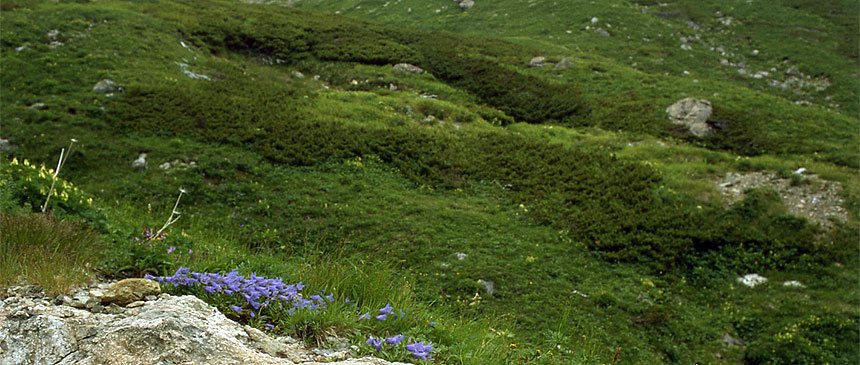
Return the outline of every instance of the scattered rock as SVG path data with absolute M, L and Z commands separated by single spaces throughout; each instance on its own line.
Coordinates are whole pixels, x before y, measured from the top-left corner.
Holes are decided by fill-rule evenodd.
M 458 4 L 461 9 L 465 11 L 471 9 L 475 4 L 473 0 L 453 0 L 454 2 Z
M 712 112 L 712 106 L 710 102 L 704 99 L 686 98 L 678 101 L 666 109 L 669 118 L 674 124 L 685 125 L 687 126 L 691 134 L 699 138 L 703 138 L 713 134 L 713 130 L 707 122 Z
M 299 79 L 303 79 L 305 77 L 304 74 L 298 71 L 293 71 L 292 74 L 295 77 Z
M 801 288 L 805 288 L 805 284 L 804 286 L 801 282 L 794 280 L 790 280 L 792 281 L 787 281 L 783 282 L 783 286 L 788 287 L 794 287 Z
M 93 92 L 106 94 L 107 93 L 111 93 L 123 90 L 118 84 L 111 80 L 107 79 L 103 79 L 97 83 L 93 88 Z
M 546 58 L 544 57 L 538 56 L 531 59 L 528 65 L 531 67 L 541 67 L 545 66 L 545 64 Z
M 722 341 L 726 347 L 734 347 L 745 346 L 745 344 L 742 340 L 738 339 L 735 338 L 728 334 L 724 334 Z
M 394 64 L 393 69 L 394 71 L 411 73 L 414 74 L 420 74 L 425 73 L 423 69 L 417 66 L 411 64 L 405 63 L 399 63 L 395 65 Z
M 159 284 L 153 280 L 136 278 L 125 279 L 113 284 L 100 299 L 102 304 L 115 303 L 119 305 L 124 305 L 144 299 L 147 295 L 157 295 L 161 292 Z
M 837 182 L 827 181 L 819 178 L 815 175 L 802 175 L 802 180 L 796 177 L 792 179 L 782 178 L 771 172 L 754 172 L 744 174 L 729 172 L 726 176 L 716 180 L 715 184 L 726 199 L 729 206 L 743 199 L 745 190 L 760 187 L 767 187 L 779 194 L 786 207 L 791 214 L 804 217 L 826 229 L 833 227 L 832 219 L 844 222 L 848 219 L 847 212 L 842 206 L 844 200 L 841 196 L 842 186 Z M 799 175 L 805 173 L 806 169 L 802 168 L 793 172 Z
M 460 252 L 455 252 L 455 255 L 457 259 L 461 261 L 468 257 L 468 255 L 464 253 Z
M 168 172 L 169 174 L 171 171 L 171 169 L 183 170 L 196 167 L 196 161 L 185 159 L 175 159 L 175 160 L 162 163 L 159 168 Z
M 487 294 L 492 295 L 494 291 L 494 283 L 495 282 L 486 280 L 480 279 L 479 278 L 478 283 L 484 286 Z
M 144 170 L 148 168 L 148 163 L 146 159 L 147 154 L 145 153 L 140 153 L 139 157 L 135 160 L 132 163 L 132 167 L 137 170 Z
M 569 60 L 566 58 L 564 58 L 553 67 L 556 69 L 569 69 L 567 68 L 573 67 L 573 63 Z
M 748 274 L 742 277 L 737 278 L 737 281 L 742 284 L 751 288 L 756 286 L 767 282 L 767 278 L 755 273 L 751 273 L 753 274 Z
M 8 152 L 14 149 L 14 146 L 6 139 L 4 139 L 0 138 L 0 152 Z
M 599 28 L 595 30 L 594 33 L 599 35 L 603 37 L 610 37 L 611 35 L 609 32 L 601 28 Z
M 701 29 L 701 27 L 695 22 L 691 20 L 687 22 L 687 27 L 696 31 L 700 31 Z
M 183 73 L 187 76 L 192 79 L 198 80 L 202 80 L 211 81 L 211 79 L 207 76 L 202 74 L 198 74 L 193 72 L 189 70 L 184 70 Z
M 211 81 L 211 80 L 208 76 L 201 74 L 196 73 L 190 70 L 190 66 L 188 64 L 181 62 L 173 62 L 176 64 L 182 69 L 184 74 L 190 78 L 193 79 L 198 80 L 202 80 Z

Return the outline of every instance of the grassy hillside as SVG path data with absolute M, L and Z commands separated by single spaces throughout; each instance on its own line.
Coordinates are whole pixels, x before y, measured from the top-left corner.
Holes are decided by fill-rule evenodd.
M 702 7 L 683 2 L 647 6 L 624 3 L 481 2 L 465 13 L 449 1 L 301 1 L 291 5 L 341 14 L 235 1 L 144 1 L 9 1 L 2 4 L 0 136 L 15 146 L 0 161 L 0 204 L 5 222 L 32 219 L 48 192 L 49 174 L 21 167 L 24 159 L 50 166 L 71 137 L 78 140 L 61 174 L 94 202 L 66 198 L 51 207 L 61 229 L 98 232 L 107 248 L 96 269 L 105 276 L 169 275 L 182 266 L 197 271 L 251 273 L 305 282 L 308 294 L 321 291 L 352 300 L 357 307 L 334 305 L 319 313 L 260 312 L 260 319 L 241 314 L 232 316 L 258 326 L 275 323 L 274 331 L 321 342 L 330 332 L 344 335 L 368 353 L 367 335 L 390 336 L 401 332 L 437 344 L 436 361 L 447 363 L 663 363 L 854 363 L 860 323 L 860 292 L 843 288 L 856 286 L 860 180 L 858 174 L 856 42 L 851 43 L 853 4 L 833 2 L 831 12 L 805 4 L 723 3 Z M 729 206 L 716 182 L 728 173 L 773 173 L 813 191 L 825 183 L 791 173 L 801 167 L 838 186 L 844 218 L 825 226 L 791 214 L 779 193 L 765 186 L 748 191 L 742 201 Z M 666 120 L 665 107 L 685 96 L 707 97 L 730 130 L 700 141 Z M 722 66 L 709 45 L 730 47 L 730 62 L 757 72 L 778 64 L 780 81 L 805 80 L 800 94 L 737 72 L 738 66 Z M 139 244 L 143 228 L 162 226 L 180 188 L 184 189 L 178 220 L 165 239 Z M 409 320 L 370 323 L 356 318 L 390 303 L 407 310 Z M 824 45 L 782 39 L 784 27 L 803 27 Z M 553 62 L 569 59 L 570 68 L 527 67 L 532 57 L 543 55 Z M 767 285 L 749 289 L 735 280 L 748 272 L 769 277 Z M 120 84 L 123 91 L 95 93 L 92 86 L 106 77 Z M 419 75 L 394 71 L 392 65 L 405 61 L 428 71 Z M 195 291 L 228 312 L 235 300 Z M 148 169 L 131 168 L 139 153 L 147 153 Z M 691 50 L 679 48 L 677 38 L 692 35 Z M 381 356 L 408 361 L 407 354 L 391 350 Z M 606 38 L 592 32 L 598 26 L 612 34 Z M 18 278 L 4 272 L 3 285 Z M 793 279 L 804 287 L 782 286 Z

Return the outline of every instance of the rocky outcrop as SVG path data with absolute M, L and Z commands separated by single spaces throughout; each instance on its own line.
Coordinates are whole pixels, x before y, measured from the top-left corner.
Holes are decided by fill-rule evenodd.
M 393 66 L 393 70 L 396 71 L 409 73 L 416 74 L 420 74 L 425 73 L 423 69 L 417 66 L 406 63 L 400 63 Z
M 213 307 L 193 296 L 173 296 L 162 294 L 133 308 L 127 308 L 111 305 L 111 310 L 99 313 L 55 303 L 45 296 L 15 294 L 0 302 L 0 364 L 240 364 L 317 364 L 321 362 L 358 365 L 380 365 L 392 363 L 376 358 L 350 358 L 350 349 L 315 351 L 307 350 L 296 340 L 289 337 L 273 338 L 259 330 L 233 322 Z

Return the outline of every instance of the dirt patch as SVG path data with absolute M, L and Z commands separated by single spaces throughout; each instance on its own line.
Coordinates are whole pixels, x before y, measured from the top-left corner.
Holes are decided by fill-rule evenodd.
M 826 229 L 832 228 L 833 223 L 831 219 L 847 222 L 847 213 L 842 206 L 843 200 L 840 195 L 842 188 L 840 183 L 821 179 L 814 175 L 798 175 L 792 178 L 782 178 L 775 173 L 765 172 L 756 172 L 743 174 L 730 172 L 725 176 L 715 182 L 722 194 L 727 199 L 730 206 L 743 199 L 745 190 L 761 187 L 769 187 L 779 194 L 787 208 L 792 214 L 804 217 Z

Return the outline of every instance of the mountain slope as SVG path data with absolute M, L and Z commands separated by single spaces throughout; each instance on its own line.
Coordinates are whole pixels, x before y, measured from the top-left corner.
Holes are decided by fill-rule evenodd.
M 667 37 L 627 44 L 618 32 L 607 38 L 577 29 L 570 41 L 538 37 L 542 26 L 559 29 L 567 20 L 537 22 L 526 16 L 526 3 L 479 5 L 464 13 L 450 5 L 437 15 L 408 18 L 391 10 L 415 2 L 300 2 L 296 6 L 352 6 L 349 17 L 380 7 L 366 18 L 386 25 L 276 5 L 186 1 L 8 2 L 2 6 L 2 136 L 16 146 L 13 157 L 49 162 L 70 137 L 81 141 L 62 173 L 110 206 L 111 219 L 119 222 L 106 235 L 118 242 L 104 269 L 119 276 L 147 270 L 170 275 L 179 262 L 133 257 L 122 243 L 144 224 L 160 224 L 156 215 L 181 186 L 190 192 L 183 204 L 184 217 L 173 240 L 208 256 L 191 261 L 196 270 L 246 270 L 268 275 L 288 275 L 291 261 L 328 259 L 359 269 L 367 262 L 390 268 L 415 286 L 409 293 L 460 320 L 502 318 L 499 324 L 461 333 L 433 332 L 443 362 L 610 362 L 620 346 L 622 359 L 632 362 L 709 362 L 851 361 L 858 318 L 858 292 L 840 292 L 856 278 L 856 242 L 858 206 L 856 122 L 849 109 L 795 105 L 795 97 L 720 68 L 711 73 L 693 57 L 669 40 L 668 30 L 689 26 L 669 13 L 681 9 L 702 28 L 709 10 L 674 5 L 641 10 L 626 3 L 553 7 L 537 1 L 529 12 L 570 11 L 574 18 L 594 12 L 577 25 L 610 24 L 636 35 L 664 32 Z M 828 228 L 791 214 L 778 191 L 764 187 L 747 192 L 745 199 L 729 207 L 717 183 L 728 173 L 770 173 L 813 192 L 824 183 L 791 173 L 801 167 L 841 187 L 843 215 Z M 665 107 L 685 96 L 707 97 L 732 128 L 710 139 L 699 140 L 665 119 Z M 843 46 L 836 45 L 822 57 L 842 101 L 857 94 L 836 75 L 849 72 Z M 370 306 L 386 304 L 380 293 L 370 294 L 354 279 L 322 281 L 318 290 L 340 290 Z M 752 290 L 734 280 L 752 271 L 768 276 L 773 284 Z M 125 91 L 96 95 L 91 86 L 105 77 L 120 83 Z M 542 55 L 557 63 L 567 57 L 570 68 L 528 67 L 531 58 Z M 491 11 L 509 10 L 512 27 L 492 28 Z M 428 71 L 419 75 L 394 71 L 393 63 L 412 62 Z M 146 152 L 151 168 L 134 172 L 129 162 Z M 479 344 L 487 338 L 508 348 L 490 356 Z M 631 67 L 625 57 L 633 50 L 649 53 L 634 61 L 647 66 Z M 725 335 L 744 339 L 746 347 L 723 345 Z M 782 287 L 779 281 L 801 280 L 807 288 Z M 37 197 L 15 198 L 15 204 L 36 206 Z M 438 3 L 431 1 L 414 6 L 413 13 Z

